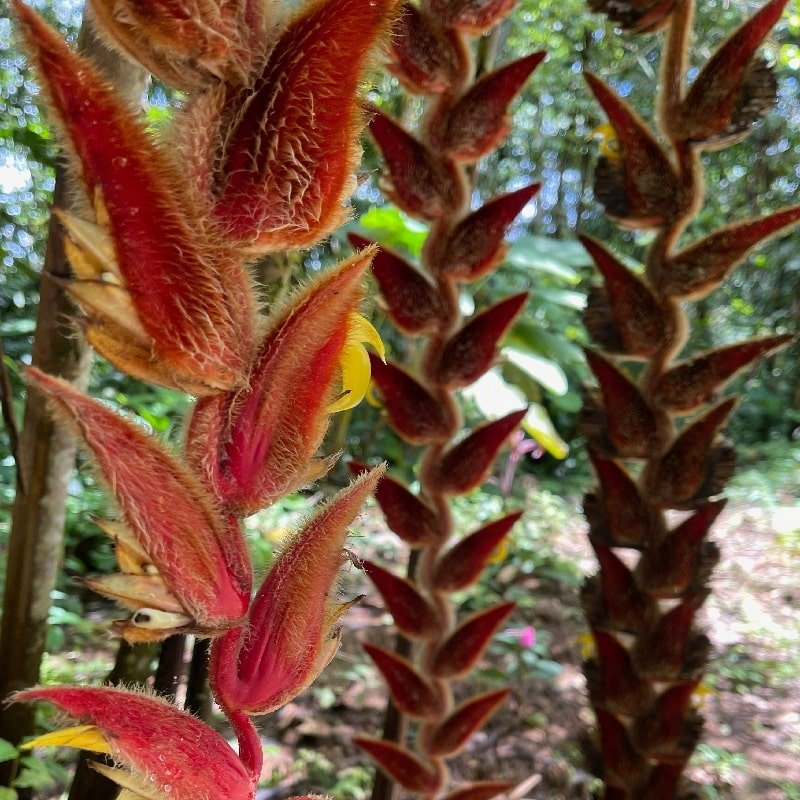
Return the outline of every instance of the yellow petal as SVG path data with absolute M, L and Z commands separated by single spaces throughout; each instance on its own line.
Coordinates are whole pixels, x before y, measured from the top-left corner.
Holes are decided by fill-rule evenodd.
M 381 400 L 375 392 L 375 384 L 371 380 L 365 397 L 366 402 L 371 406 L 379 409 L 383 408 L 383 404 Z
M 342 373 L 342 394 L 326 409 L 330 414 L 347 410 L 356 406 L 365 396 L 369 386 L 371 371 L 370 362 L 366 349 L 360 344 L 353 345 L 349 344 L 343 348 L 340 358 L 340 365 Z
M 385 363 L 385 348 L 378 332 L 370 322 L 360 314 L 353 314 L 349 320 L 348 341 L 369 344 L 373 347 L 383 362 Z
M 63 746 L 73 747 L 94 752 L 110 754 L 111 750 L 108 742 L 97 727 L 90 725 L 79 725 L 51 732 L 38 737 L 21 745 L 20 749 L 30 749 L 38 747 Z
M 488 563 L 493 564 L 497 564 L 503 562 L 507 557 L 509 550 L 508 540 L 504 539 L 496 547 L 488 560 Z
M 355 407 L 367 394 L 370 383 L 371 370 L 369 358 L 364 344 L 370 344 L 377 352 L 381 360 L 385 362 L 385 348 L 377 331 L 368 320 L 359 314 L 354 313 L 349 316 L 346 343 L 339 358 L 339 363 L 342 373 L 342 393 L 327 409 L 328 413 L 334 413 Z
M 594 638 L 591 633 L 585 632 L 578 637 L 578 643 L 580 644 L 582 657 L 587 660 L 595 655 L 596 649 Z
M 590 138 L 598 139 L 601 154 L 614 164 L 618 164 L 621 160 L 621 152 L 616 130 L 612 124 L 607 122 L 599 126 L 592 131 Z

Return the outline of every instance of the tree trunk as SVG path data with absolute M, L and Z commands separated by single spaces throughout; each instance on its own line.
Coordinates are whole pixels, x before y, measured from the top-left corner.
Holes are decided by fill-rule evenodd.
M 0 632 L 0 698 L 37 682 L 44 648 L 50 597 L 61 561 L 66 489 L 75 454 L 75 441 L 64 426 L 54 424 L 40 397 L 30 395 L 26 404 L 20 444 L 21 463 L 25 473 L 15 499 L 8 551 L 3 620 Z M 87 349 L 78 332 L 68 320 L 75 312 L 62 289 L 49 276 L 68 278 L 71 274 L 64 255 L 61 226 L 54 217 L 49 228 L 32 360 L 41 370 L 83 384 L 88 376 L 89 360 Z M 96 58 L 115 86 L 134 103 L 141 98 L 147 76 L 143 70 L 111 53 L 83 26 L 79 42 L 80 49 Z M 29 705 L 0 705 L 0 737 L 16 743 L 33 731 L 34 710 Z M 57 171 L 54 207 L 67 207 L 71 191 L 63 169 Z M 13 761 L 0 765 L 0 786 L 8 780 Z

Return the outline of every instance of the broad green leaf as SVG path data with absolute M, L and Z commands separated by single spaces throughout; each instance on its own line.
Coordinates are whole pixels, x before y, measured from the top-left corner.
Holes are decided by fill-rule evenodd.
M 502 356 L 524 371 L 547 390 L 557 395 L 564 395 L 568 390 L 568 380 L 562 368 L 552 360 L 537 354 L 520 350 L 512 347 L 503 347 Z
M 560 278 L 573 285 L 578 284 L 581 279 L 577 269 L 591 265 L 591 260 L 582 246 L 578 243 L 537 236 L 526 236 L 517 240 L 512 244 L 506 259 L 508 263 L 520 268 L 537 270 L 548 273 Z
M 18 751 L 16 747 L 8 741 L 0 738 L 0 763 L 14 759 L 18 756 Z
M 500 374 L 503 380 L 508 384 L 519 389 L 528 402 L 539 402 L 542 400 L 543 390 L 541 384 L 529 375 L 527 371 L 521 368 L 512 362 L 504 359 L 500 364 Z
M 371 208 L 358 220 L 358 227 L 364 230 L 364 235 L 373 238 L 390 247 L 405 249 L 412 257 L 419 257 L 428 231 L 428 227 L 409 217 L 392 205 L 387 205 L 379 208 Z
M 15 789 L 7 787 L 0 787 L 0 800 L 17 800 L 18 794 Z
M 38 790 L 45 790 L 51 788 L 56 782 L 56 780 L 47 767 L 45 763 L 32 756 L 24 758 L 21 762 L 23 768 L 14 780 L 14 786 L 17 788 Z
M 526 403 L 526 398 L 520 389 L 505 382 L 497 370 L 493 369 L 480 378 L 477 382 L 464 390 L 464 394 L 473 398 L 480 412 L 488 418 L 497 418 L 517 410 Z M 522 428 L 549 453 L 559 459 L 565 458 L 569 451 L 568 446 L 558 435 L 544 407 L 537 403 L 532 403 L 522 423 Z
M 579 347 L 564 336 L 551 333 L 542 329 L 541 325 L 528 319 L 523 319 L 515 324 L 505 340 L 506 345 L 525 351 L 531 350 L 543 356 L 553 358 L 560 362 L 583 362 L 583 352 Z
M 545 289 L 534 289 L 531 293 L 531 304 L 537 301 L 543 300 L 579 311 L 584 309 L 586 305 L 586 296 L 584 293 L 560 289 Z

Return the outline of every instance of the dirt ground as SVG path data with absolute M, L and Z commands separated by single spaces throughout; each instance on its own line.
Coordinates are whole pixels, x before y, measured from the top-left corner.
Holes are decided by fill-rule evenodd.
M 702 787 L 701 796 L 713 800 L 798 800 L 800 796 L 800 657 L 800 573 L 794 565 L 800 553 L 800 506 L 788 504 L 759 511 L 731 504 L 717 522 L 714 537 L 724 554 L 713 578 L 713 592 L 700 621 L 714 643 L 716 657 L 707 679 L 710 689 L 702 701 L 707 726 L 703 742 L 689 773 Z M 563 666 L 555 679 L 538 679 L 509 667 L 508 653 L 492 649 L 487 656 L 489 665 L 513 673 L 513 694 L 505 706 L 450 764 L 455 783 L 483 778 L 526 781 L 520 796 L 541 800 L 588 798 L 592 779 L 580 768 L 579 737 L 593 719 L 586 703 L 581 670 L 581 635 L 584 630 L 575 582 L 554 582 L 533 574 L 520 577 L 534 602 L 508 624 L 513 631 L 529 626 L 550 640 L 549 657 Z M 356 570 L 350 570 L 345 580 L 344 592 L 365 591 L 367 599 L 348 615 L 341 654 L 307 696 L 281 710 L 265 726 L 270 787 L 260 791 L 261 800 L 331 788 L 314 784 L 321 773 L 313 764 L 316 757 L 340 774 L 360 776 L 363 759 L 349 741 L 353 735 L 375 735 L 386 695 L 359 648 L 358 641 L 388 643 L 382 607 Z M 555 553 L 577 562 L 583 571 L 593 571 L 593 561 L 582 524 L 578 519 L 554 533 L 549 544 Z M 368 549 L 384 554 L 392 548 L 378 518 L 366 520 Z M 349 798 L 359 795 L 345 784 L 334 789 Z M 483 682 L 481 689 L 497 688 L 500 684 Z M 312 766 L 297 770 L 304 758 Z M 304 748 L 304 757 L 297 760 L 298 748 Z

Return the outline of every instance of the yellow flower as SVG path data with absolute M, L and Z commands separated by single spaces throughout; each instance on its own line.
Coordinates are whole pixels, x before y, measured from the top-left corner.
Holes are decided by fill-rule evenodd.
M 617 133 L 613 125 L 607 122 L 597 127 L 593 130 L 588 138 L 598 140 L 601 155 L 608 159 L 613 164 L 619 164 L 621 160 L 622 155 Z
M 359 314 L 355 313 L 350 315 L 345 345 L 338 360 L 342 375 L 341 393 L 335 401 L 329 405 L 327 410 L 330 414 L 347 410 L 356 406 L 367 394 L 370 385 L 371 367 L 365 344 L 370 344 L 385 362 L 385 348 L 377 331 L 369 321 Z
M 596 652 L 596 647 L 593 635 L 589 632 L 585 632 L 579 636 L 577 640 L 580 646 L 583 659 L 587 660 L 593 657 Z
M 502 563 L 506 558 L 509 552 L 509 545 L 507 540 L 505 537 L 497 546 L 492 553 L 488 560 L 488 563 L 493 564 Z
M 32 740 L 20 745 L 20 749 L 32 749 L 38 747 L 60 746 L 73 747 L 99 753 L 110 754 L 111 750 L 108 742 L 98 728 L 92 725 L 78 725 L 54 731 L 37 737 Z
M 709 684 L 708 684 L 705 679 L 699 683 L 692 693 L 692 701 L 693 705 L 696 709 L 701 710 L 705 707 L 708 697 L 718 694 L 715 688 Z

